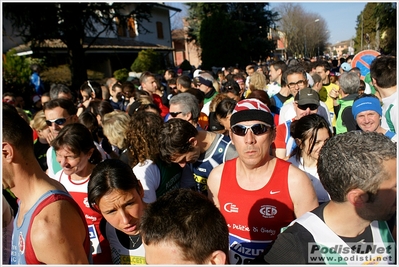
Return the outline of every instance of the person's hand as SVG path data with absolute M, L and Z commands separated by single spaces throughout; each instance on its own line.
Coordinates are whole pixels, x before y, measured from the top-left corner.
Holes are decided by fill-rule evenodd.
M 339 97 L 339 91 L 333 89 L 333 90 L 330 91 L 329 94 L 330 97 L 335 100 L 336 99 Z
M 50 144 L 51 146 L 51 141 L 55 139 L 55 137 L 51 131 L 47 134 L 46 139 L 49 145 Z
M 91 96 L 90 98 L 86 100 L 82 103 L 85 108 L 87 108 L 89 105 L 92 99 Z

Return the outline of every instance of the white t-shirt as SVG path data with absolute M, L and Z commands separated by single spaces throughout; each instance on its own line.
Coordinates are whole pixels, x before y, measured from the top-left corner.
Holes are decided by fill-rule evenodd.
M 387 122 L 387 117 L 389 116 L 395 130 L 395 133 L 398 133 L 399 129 L 398 128 L 398 94 L 396 91 L 395 93 L 388 97 L 382 99 L 383 104 L 382 108 L 383 110 L 383 114 L 381 122 L 381 127 L 387 130 L 391 130 Z M 390 108 L 391 104 L 393 106 Z M 389 113 L 388 111 L 389 108 Z
M 273 83 L 269 83 L 266 87 L 266 90 L 265 90 L 267 93 L 270 99 L 272 97 L 275 95 L 280 92 L 281 88 L 281 86 L 276 82 L 271 82 Z
M 206 103 L 205 103 L 202 108 L 201 111 L 203 113 L 207 115 L 208 117 L 210 112 L 210 107 L 211 101 L 210 101 Z
M 144 195 L 143 200 L 146 203 L 150 203 L 155 202 L 157 198 L 156 195 L 156 191 L 160 184 L 160 172 L 158 166 L 150 160 L 148 158 L 143 164 L 139 163 L 133 167 L 133 171 L 137 178 L 141 183 L 143 187 L 144 191 Z
M 304 167 L 303 164 L 303 160 L 302 156 L 299 163 L 294 155 L 293 157 L 290 157 L 287 161 L 292 163 L 292 164 L 300 169 L 306 173 L 308 177 L 311 181 L 315 190 L 318 200 L 319 204 L 320 203 L 326 202 L 330 200 L 330 197 L 328 193 L 324 188 L 322 184 L 319 179 L 319 177 L 317 171 L 317 167 Z

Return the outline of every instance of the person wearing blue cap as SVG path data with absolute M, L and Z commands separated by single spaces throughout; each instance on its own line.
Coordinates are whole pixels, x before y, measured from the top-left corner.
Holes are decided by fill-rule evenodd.
M 382 109 L 380 101 L 375 95 L 369 94 L 363 94 L 356 98 L 353 104 L 352 109 L 352 113 L 357 124 L 362 131 L 369 132 L 375 131 L 383 134 L 390 138 L 392 141 L 397 142 L 397 135 L 394 133 L 381 127 Z
M 345 72 L 349 72 L 352 68 L 350 64 L 345 62 L 346 63 L 342 63 L 339 69 L 339 71 L 341 74 Z

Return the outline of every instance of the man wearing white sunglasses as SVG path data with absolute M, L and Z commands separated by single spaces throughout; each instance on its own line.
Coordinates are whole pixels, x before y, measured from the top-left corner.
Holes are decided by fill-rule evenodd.
M 318 206 L 317 198 L 312 185 L 306 174 L 286 161 L 271 156 L 270 147 L 275 137 L 275 129 L 273 117 L 268 107 L 257 99 L 244 99 L 237 103 L 230 120 L 231 124 L 230 137 L 237 150 L 238 158 L 229 160 L 213 169 L 208 179 L 208 196 L 220 210 L 225 217 L 229 228 L 229 237 L 230 247 L 229 254 L 230 264 L 248 264 L 268 246 L 271 242 L 277 238 L 281 228 L 286 226 L 293 220 L 308 211 L 312 210 Z

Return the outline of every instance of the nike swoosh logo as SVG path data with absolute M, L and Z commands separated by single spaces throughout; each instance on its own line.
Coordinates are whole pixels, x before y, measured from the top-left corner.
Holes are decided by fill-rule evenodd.
M 272 191 L 271 189 L 270 193 L 271 195 L 276 194 L 281 192 L 279 191 Z

